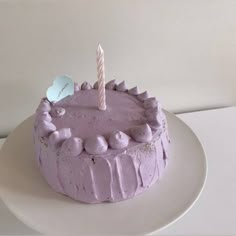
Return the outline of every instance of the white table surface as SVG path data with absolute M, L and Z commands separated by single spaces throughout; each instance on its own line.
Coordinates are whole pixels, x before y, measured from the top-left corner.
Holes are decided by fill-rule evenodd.
M 181 219 L 169 227 L 160 232 L 158 235 L 202 235 L 206 236 L 215 235 L 236 235 L 236 222 L 235 218 L 236 204 L 236 150 L 235 146 L 236 124 L 236 107 L 204 111 L 181 114 L 177 116 L 185 121 L 194 131 L 202 143 L 206 153 L 209 165 L 207 182 L 204 190 L 200 198 L 191 210 Z M 19 221 L 9 212 L 4 204 L 0 201 L 0 235 L 36 235 L 34 231 L 27 227 Z M 0 144 L 4 141 L 1 139 Z

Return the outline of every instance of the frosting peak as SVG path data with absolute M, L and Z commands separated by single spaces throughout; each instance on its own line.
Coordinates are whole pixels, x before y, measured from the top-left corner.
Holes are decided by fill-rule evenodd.
M 116 90 L 122 92 L 123 92 L 127 91 L 127 87 L 125 83 L 125 81 L 122 81 L 121 83 L 116 86 Z
M 80 91 L 80 87 L 78 83 L 74 83 L 74 90 L 75 92 Z
M 98 89 L 98 82 L 97 80 L 93 86 L 94 89 Z
M 129 94 L 134 95 L 138 95 L 138 88 L 136 87 L 134 87 L 128 90 L 128 92 Z
M 110 81 L 106 84 L 105 88 L 109 90 L 114 90 L 116 86 L 116 80 L 115 79 Z
M 158 102 L 155 97 L 153 97 L 146 99 L 144 102 L 144 106 L 146 109 L 153 108 L 154 108 L 158 106 Z
M 49 140 L 50 144 L 56 148 L 59 145 L 65 140 L 71 137 L 71 132 L 70 128 L 62 128 L 64 129 L 57 130 L 52 133 L 49 137 Z
M 92 87 L 88 82 L 84 82 L 81 86 L 82 91 L 83 90 L 87 90 L 92 89 Z
M 108 147 L 108 145 L 104 137 L 100 135 L 97 135 L 86 139 L 85 142 L 85 150 L 90 154 L 95 154 L 93 155 L 100 154 L 101 154 L 107 151 Z
M 70 137 L 70 138 L 65 140 L 62 145 L 60 150 L 63 155 L 68 156 L 75 157 L 79 155 L 83 150 L 83 140 L 77 137 Z
M 109 144 L 112 149 L 122 149 L 128 146 L 130 138 L 129 136 L 124 133 L 120 131 L 114 131 L 110 134 L 109 139 Z
M 139 126 L 132 128 L 131 129 L 131 135 L 132 137 L 135 141 L 143 143 L 144 142 L 150 142 L 152 139 L 152 132 L 150 126 L 147 124 Z
M 137 96 L 137 98 L 141 101 L 143 101 L 147 99 L 148 98 L 148 94 L 146 90 L 145 92 L 142 93 Z
M 38 122 L 41 121 L 46 121 L 51 122 L 52 120 L 52 118 L 48 112 L 43 112 L 39 113 L 40 114 L 36 117 L 36 121 Z
M 49 112 L 51 109 L 50 103 L 46 100 L 45 99 L 41 99 L 43 100 L 41 101 L 39 106 L 36 112 Z

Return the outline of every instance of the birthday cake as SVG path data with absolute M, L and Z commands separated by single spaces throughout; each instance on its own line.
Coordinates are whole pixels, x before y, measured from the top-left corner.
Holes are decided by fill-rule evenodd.
M 118 84 L 113 79 L 104 86 L 106 97 L 106 108 L 98 110 L 99 84 L 97 83 L 93 86 L 86 82 L 81 85 L 75 84 L 73 94 L 65 97 L 57 102 L 51 102 L 46 98 L 42 99 L 35 115 L 34 129 L 33 134 L 36 160 L 40 170 L 49 185 L 56 191 L 77 200 L 88 203 L 115 202 L 131 198 L 145 191 L 160 179 L 167 165 L 169 140 L 166 119 L 159 102 L 153 97 L 148 97 L 147 92 L 139 93 L 137 87 L 128 90 L 124 81 Z

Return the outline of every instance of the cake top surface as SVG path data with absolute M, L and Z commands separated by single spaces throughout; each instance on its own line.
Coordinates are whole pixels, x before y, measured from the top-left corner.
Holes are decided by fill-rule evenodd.
M 93 87 L 85 81 L 81 86 L 75 84 L 75 90 L 74 94 L 66 97 L 59 101 L 54 103 L 50 102 L 45 98 L 43 98 L 36 112 L 34 128 L 40 138 L 42 143 L 56 151 L 67 153 L 68 155 L 77 156 L 84 150 L 88 153 L 94 155 L 99 155 L 111 150 L 124 150 L 128 147 L 141 143 L 149 143 L 163 132 L 165 125 L 165 119 L 160 104 L 155 97 L 149 97 L 146 91 L 139 94 L 137 86 L 128 90 L 124 81 L 117 85 L 113 80 L 106 83 L 106 97 L 107 109 L 103 111 L 98 110 L 98 92 L 96 82 Z
M 70 128 L 73 137 L 79 137 L 84 139 L 92 136 L 99 135 L 107 136 L 113 131 L 119 130 L 120 131 L 125 131 L 132 127 L 142 125 L 146 123 L 145 110 L 143 106 L 143 102 L 140 101 L 135 97 L 127 93 L 111 90 L 106 90 L 106 98 L 107 108 L 104 112 L 99 110 L 97 104 L 98 90 L 95 89 L 83 90 L 76 92 L 73 96 L 69 96 L 54 104 L 51 111 L 52 117 L 52 122 L 56 127 L 57 129 L 66 128 Z M 63 116 L 55 116 L 56 110 L 64 109 L 65 113 Z

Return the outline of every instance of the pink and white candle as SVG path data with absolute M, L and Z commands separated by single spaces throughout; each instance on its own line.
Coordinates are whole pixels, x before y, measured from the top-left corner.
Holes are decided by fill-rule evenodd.
M 104 58 L 104 52 L 100 44 L 99 43 L 97 50 L 97 67 L 98 85 L 98 106 L 99 110 L 103 110 L 102 111 L 106 110 L 106 106 L 105 81 L 105 75 Z

